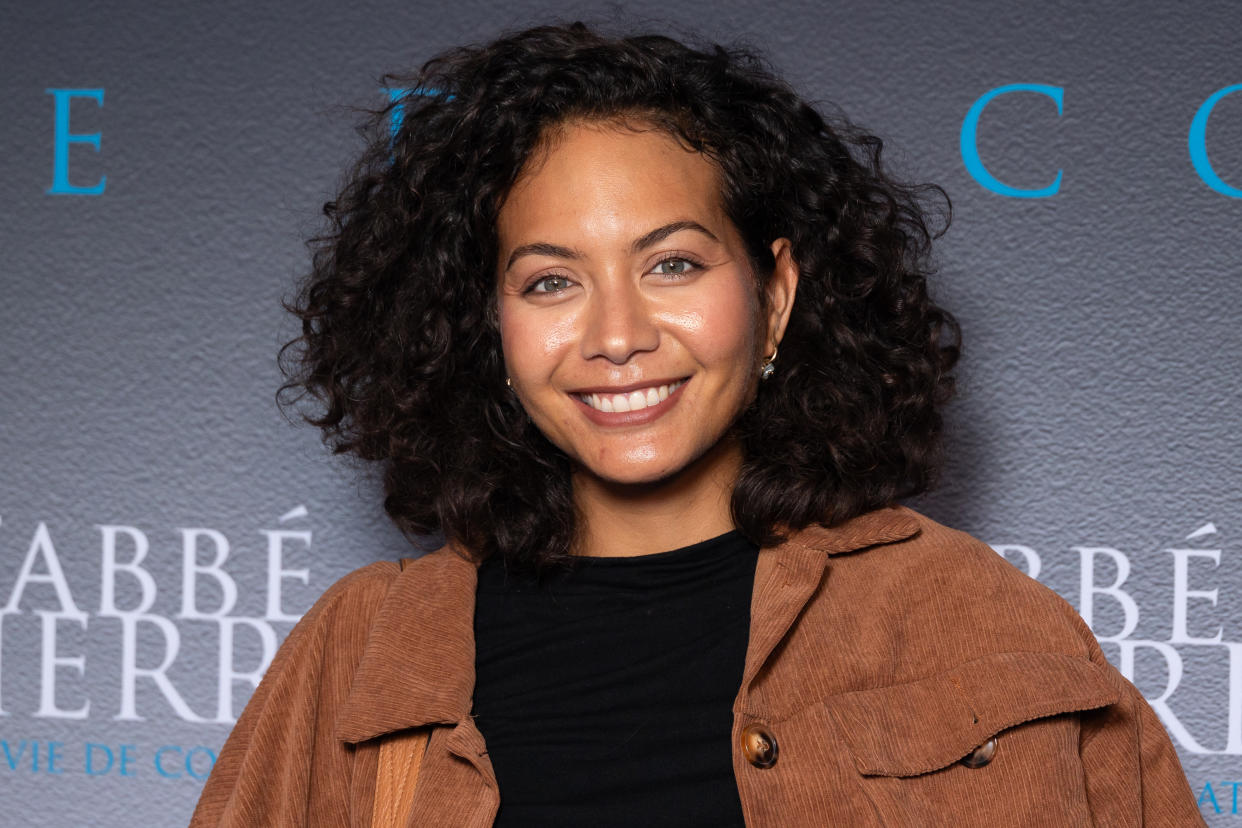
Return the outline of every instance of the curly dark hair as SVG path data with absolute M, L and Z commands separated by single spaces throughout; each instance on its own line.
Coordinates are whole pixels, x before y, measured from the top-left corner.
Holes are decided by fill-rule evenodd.
M 306 415 L 336 452 L 384 463 L 387 514 L 410 536 L 441 533 L 481 558 L 500 553 L 514 566 L 537 568 L 571 559 L 577 524 L 571 489 L 571 460 L 536 429 L 506 385 L 497 316 L 497 215 L 503 199 L 549 130 L 572 118 L 638 121 L 665 131 L 713 161 L 720 169 L 726 213 L 741 233 L 762 287 L 775 268 L 770 242 L 788 236 L 800 278 L 776 373 L 734 424 L 745 455 L 731 503 L 733 522 L 752 540 L 764 546 L 815 521 L 829 525 L 929 488 L 938 464 L 942 422 L 938 407 L 952 395 L 961 334 L 955 319 L 927 295 L 931 242 L 948 224 L 948 201 L 940 187 L 899 184 L 881 168 L 882 141 L 837 116 L 828 117 L 803 100 L 750 47 L 691 46 L 662 35 L 607 36 L 581 23 L 530 28 L 479 46 L 458 47 L 429 60 L 413 76 L 385 75 L 387 85 L 403 90 L 362 128 L 369 143 L 335 199 L 324 206 L 329 228 L 312 241 L 313 267 L 299 297 L 289 307 L 302 320 L 302 335 L 282 349 L 282 405 L 310 396 L 321 405 Z

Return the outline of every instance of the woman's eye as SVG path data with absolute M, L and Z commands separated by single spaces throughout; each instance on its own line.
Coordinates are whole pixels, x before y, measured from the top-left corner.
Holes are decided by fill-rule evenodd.
M 569 278 L 562 276 L 553 275 L 541 278 L 531 284 L 527 292 L 538 293 L 554 293 L 562 291 L 568 288 L 571 284 Z
M 658 262 L 655 268 L 661 275 L 674 276 L 683 275 L 690 272 L 699 266 L 695 261 L 682 257 L 671 257 Z

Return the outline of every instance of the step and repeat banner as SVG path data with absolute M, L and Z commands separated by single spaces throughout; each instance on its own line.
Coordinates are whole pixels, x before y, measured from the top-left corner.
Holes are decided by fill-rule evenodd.
M 413 553 L 384 517 L 372 470 L 328 455 L 313 429 L 284 420 L 275 404 L 277 348 L 295 332 L 281 306 L 309 261 L 304 245 L 358 142 L 353 109 L 385 102 L 381 73 L 412 67 L 445 48 L 539 22 L 579 18 L 756 45 L 801 92 L 885 136 L 891 165 L 906 178 L 942 184 L 954 202 L 954 223 L 940 246 L 935 296 L 961 318 L 965 336 L 960 398 L 949 408 L 949 458 L 939 490 L 911 505 L 987 541 L 1009 562 L 1063 594 L 1091 624 L 1109 657 L 1147 696 L 1174 740 L 1207 823 L 1242 827 L 1242 323 L 1242 8 L 1233 2 L 1063 4 L 805 2 L 543 3 L 433 2 L 149 4 L 7 3 L 0 12 L 0 279 L 0 811 L 7 826 L 183 826 L 226 735 L 290 626 L 338 576 L 373 560 Z

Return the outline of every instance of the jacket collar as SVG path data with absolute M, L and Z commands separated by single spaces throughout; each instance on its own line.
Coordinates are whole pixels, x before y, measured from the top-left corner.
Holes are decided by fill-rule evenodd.
M 473 625 L 478 565 L 461 549 L 450 544 L 408 563 L 395 578 L 370 630 L 350 691 L 335 721 L 335 736 L 346 742 L 359 742 L 403 728 L 434 724 L 455 724 L 469 716 L 475 676 Z M 902 506 L 874 510 L 833 527 L 814 525 L 792 533 L 783 543 L 761 550 L 752 605 L 752 629 L 746 661 L 744 685 L 754 676 L 820 581 L 828 557 L 907 539 L 920 531 L 916 513 Z
M 872 547 L 905 540 L 917 534 L 920 528 L 920 521 L 917 513 L 905 506 L 891 506 L 870 511 L 831 527 L 815 524 L 791 533 L 785 542 L 772 548 L 777 550 L 792 549 L 803 549 L 835 555 L 861 551 Z
M 358 742 L 399 729 L 435 723 L 458 723 L 470 713 L 474 680 L 474 645 L 473 620 L 478 566 L 451 544 L 408 562 L 393 581 L 373 623 L 349 692 L 334 725 L 337 738 L 347 742 Z

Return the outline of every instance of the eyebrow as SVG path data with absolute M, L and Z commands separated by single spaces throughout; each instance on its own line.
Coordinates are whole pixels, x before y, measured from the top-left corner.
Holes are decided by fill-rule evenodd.
M 717 236 L 702 225 L 692 220 L 678 220 L 651 230 L 633 241 L 630 248 L 630 253 L 636 253 L 658 243 L 673 234 L 685 230 L 692 230 L 707 236 L 714 241 L 720 242 Z M 542 255 L 570 259 L 582 259 L 586 256 L 576 249 L 544 242 L 536 242 L 522 245 L 514 249 L 507 262 L 505 270 L 509 270 L 518 258 L 528 255 Z

